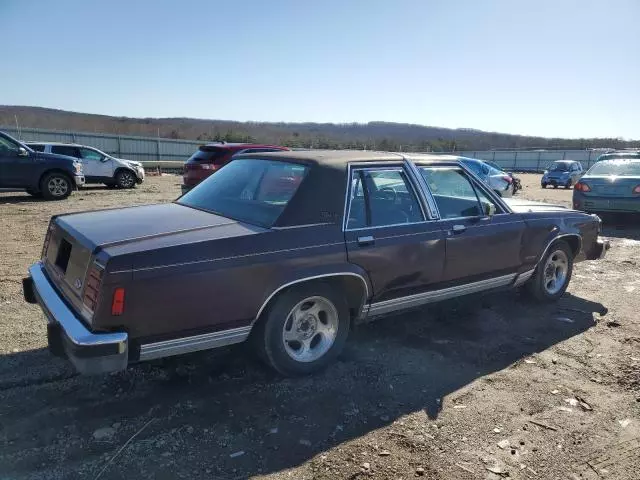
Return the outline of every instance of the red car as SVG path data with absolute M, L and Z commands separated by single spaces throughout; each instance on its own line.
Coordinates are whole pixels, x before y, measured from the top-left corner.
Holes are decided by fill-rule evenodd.
M 189 159 L 185 164 L 183 176 L 182 193 L 185 193 L 223 166 L 230 162 L 234 155 L 240 153 L 257 153 L 290 150 L 286 147 L 273 145 L 242 143 L 226 143 L 225 142 L 209 144 L 200 146 L 198 150 Z

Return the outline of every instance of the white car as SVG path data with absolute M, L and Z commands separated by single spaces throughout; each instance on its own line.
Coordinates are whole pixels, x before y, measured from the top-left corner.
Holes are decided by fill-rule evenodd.
M 82 162 L 86 184 L 95 183 L 101 183 L 110 187 L 133 188 L 144 181 L 145 173 L 143 166 L 140 162 L 116 158 L 93 147 L 75 144 L 47 142 L 27 142 L 28 146 L 34 150 L 46 153 L 60 154 L 77 158 Z

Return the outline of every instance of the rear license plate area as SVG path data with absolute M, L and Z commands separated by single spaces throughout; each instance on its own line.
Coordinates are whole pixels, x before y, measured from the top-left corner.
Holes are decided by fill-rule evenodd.
M 55 264 L 62 272 L 64 274 L 67 269 L 71 255 L 72 245 L 66 239 L 62 238 L 58 247 L 58 250 L 56 255 Z

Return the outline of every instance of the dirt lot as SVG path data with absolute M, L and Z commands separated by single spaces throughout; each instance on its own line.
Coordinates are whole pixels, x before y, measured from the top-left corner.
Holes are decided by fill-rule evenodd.
M 40 202 L 24 194 L 0 194 L 0 478 L 68 479 L 95 478 L 317 479 L 354 478 L 404 479 L 417 478 L 465 479 L 509 477 L 519 479 L 637 479 L 640 471 L 640 249 L 640 229 L 637 225 L 607 226 L 613 247 L 604 261 L 577 264 L 568 293 L 556 305 L 536 306 L 517 292 L 479 296 L 377 321 L 357 328 L 339 362 L 320 375 L 302 379 L 282 379 L 251 358 L 244 346 L 134 366 L 126 372 L 107 376 L 81 377 L 46 351 L 45 322 L 39 309 L 23 302 L 20 283 L 29 265 L 38 259 L 48 218 L 56 213 L 172 200 L 179 194 L 179 177 L 152 177 L 135 191 L 112 191 L 97 187 L 80 192 L 63 202 Z M 569 204 L 571 191 L 539 189 L 539 176 L 523 175 L 525 198 Z

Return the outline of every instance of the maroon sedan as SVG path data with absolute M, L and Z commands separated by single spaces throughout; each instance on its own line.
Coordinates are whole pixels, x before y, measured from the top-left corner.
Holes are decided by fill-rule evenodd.
M 240 153 L 259 153 L 283 151 L 289 150 L 287 147 L 263 144 L 239 143 L 228 143 L 223 142 L 219 143 L 202 145 L 189 159 L 185 164 L 183 176 L 182 193 L 185 193 L 226 164 L 231 161 L 233 156 Z

